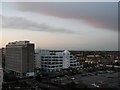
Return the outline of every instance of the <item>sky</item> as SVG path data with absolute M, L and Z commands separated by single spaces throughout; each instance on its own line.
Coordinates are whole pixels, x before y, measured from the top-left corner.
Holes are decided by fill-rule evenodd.
M 0 5 L 2 8 L 0 11 L 0 19 L 1 31 L 0 33 L 2 37 L 1 42 L 2 40 L 2 45 L 1 43 L 0 47 L 5 47 L 5 45 L 9 42 L 19 40 L 28 40 L 34 43 L 36 48 L 49 49 L 58 49 L 79 50 L 110 50 L 115 51 L 113 50 L 118 50 L 118 3 L 116 2 L 1 2 Z

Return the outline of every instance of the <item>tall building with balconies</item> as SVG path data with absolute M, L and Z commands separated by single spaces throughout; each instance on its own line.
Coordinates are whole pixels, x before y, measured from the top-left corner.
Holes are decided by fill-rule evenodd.
M 15 42 L 11 42 L 6 45 L 6 58 L 5 65 L 5 69 L 7 72 L 11 72 L 17 76 L 20 77 L 26 77 L 26 76 L 30 74 L 28 73 L 33 73 L 34 71 L 34 44 L 29 42 L 30 41 L 17 41 Z

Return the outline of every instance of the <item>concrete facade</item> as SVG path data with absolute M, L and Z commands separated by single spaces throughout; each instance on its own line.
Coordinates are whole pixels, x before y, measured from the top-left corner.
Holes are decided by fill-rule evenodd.
M 79 68 L 80 67 L 80 63 L 76 60 L 74 56 L 70 54 L 70 52 L 66 50 L 62 52 L 57 52 L 53 53 L 52 51 L 52 53 L 48 50 L 40 50 L 40 51 L 36 53 L 36 61 L 35 59 L 36 63 L 36 68 L 40 68 L 50 72 L 53 71 L 58 71 L 62 69 L 68 69 L 70 67 L 75 68 Z
M 34 72 L 34 44 L 29 42 L 30 41 L 15 41 L 17 42 L 12 42 L 7 44 L 6 47 L 6 54 L 5 69 L 6 71 L 13 72 L 16 76 L 21 77 L 25 77 L 27 73 Z

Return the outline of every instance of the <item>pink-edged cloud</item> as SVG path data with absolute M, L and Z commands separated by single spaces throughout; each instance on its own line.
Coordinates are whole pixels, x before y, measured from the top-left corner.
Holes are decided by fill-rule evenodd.
M 18 8 L 16 9 L 21 11 L 24 12 L 30 12 L 42 14 L 46 16 L 59 17 L 57 18 L 70 19 L 81 20 L 87 24 L 88 24 L 94 27 L 99 28 L 105 28 L 105 29 L 117 31 L 118 27 L 118 3 L 116 2 L 100 2 L 102 3 L 94 2 L 54 2 L 50 3 L 49 1 L 49 3 L 43 2 L 26 2 L 22 3 L 17 3 Z

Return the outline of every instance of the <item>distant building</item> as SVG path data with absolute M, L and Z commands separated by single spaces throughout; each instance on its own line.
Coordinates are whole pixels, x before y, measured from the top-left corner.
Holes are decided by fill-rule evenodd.
M 5 48 L 0 48 L 0 65 L 4 70 L 5 66 Z
M 2 65 L 2 48 L 0 48 L 0 90 L 2 89 L 3 76 L 3 72 Z
M 87 55 L 88 58 L 100 57 L 102 56 L 99 55 Z
M 2 65 L 2 49 L 0 49 L 0 90 L 2 89 L 3 76 L 3 72 Z
M 18 77 L 25 77 L 31 73 L 35 72 L 34 71 L 34 44 L 29 42 L 30 41 L 17 41 L 15 42 L 11 42 L 6 45 L 6 58 L 5 65 L 5 69 L 7 72 L 11 72 L 17 76 Z
M 2 89 L 2 85 L 3 79 L 3 70 L 0 66 L 0 90 Z
M 2 67 L 2 48 L 0 48 L 0 67 Z
M 53 71 L 58 71 L 62 69 L 68 69 L 69 67 L 74 68 L 79 68 L 80 67 L 80 63 L 75 59 L 73 55 L 70 54 L 70 52 L 66 50 L 62 52 L 51 52 L 48 50 L 39 50 L 36 54 L 36 68 L 40 68 L 50 72 Z

